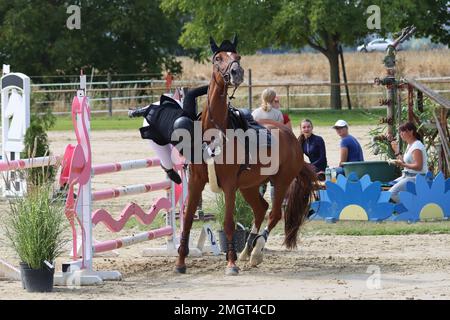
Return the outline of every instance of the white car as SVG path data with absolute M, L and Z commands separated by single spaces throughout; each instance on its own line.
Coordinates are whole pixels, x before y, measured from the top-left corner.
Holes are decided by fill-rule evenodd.
M 378 38 L 380 39 L 375 39 L 369 42 L 368 44 L 364 44 L 357 47 L 357 51 L 360 52 L 384 51 L 386 51 L 387 48 L 389 44 L 393 44 L 393 40 Z M 397 47 L 397 50 L 399 50 L 399 47 Z

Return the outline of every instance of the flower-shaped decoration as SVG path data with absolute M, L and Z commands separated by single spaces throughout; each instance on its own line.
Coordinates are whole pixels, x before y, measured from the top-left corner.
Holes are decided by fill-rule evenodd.
M 432 173 L 428 172 L 426 176 L 417 174 L 415 183 L 409 181 L 406 186 L 406 191 L 401 191 L 399 194 L 400 202 L 397 206 L 396 204 L 395 211 L 400 214 L 392 220 L 401 220 L 413 222 L 421 220 L 438 219 L 450 218 L 450 178 L 446 180 L 441 171 L 434 179 Z
M 344 175 L 339 175 L 336 183 L 326 181 L 326 190 L 320 190 L 319 193 L 320 200 L 312 203 L 311 207 L 315 212 L 315 218 L 320 217 L 329 220 L 363 220 L 378 221 L 386 219 L 392 215 L 394 207 L 389 201 L 390 197 L 390 192 L 381 190 L 381 182 L 377 181 L 371 182 L 369 175 L 364 175 L 360 180 L 355 173 L 351 173 L 347 179 Z

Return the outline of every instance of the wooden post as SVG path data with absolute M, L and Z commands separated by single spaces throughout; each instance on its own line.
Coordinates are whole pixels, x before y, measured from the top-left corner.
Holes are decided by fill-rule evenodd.
M 414 89 L 412 85 L 408 84 L 408 122 L 413 122 L 414 120 L 414 109 L 413 111 L 414 105 Z
M 387 108 L 388 134 L 394 137 L 396 136 L 396 132 L 395 123 L 396 125 L 395 116 L 395 107 L 397 100 L 397 86 L 394 74 L 388 77 L 391 83 L 387 85 L 387 95 L 388 99 Z
M 289 88 L 290 89 L 289 85 L 286 86 L 287 98 L 287 111 L 289 114 L 290 106 L 290 92 Z
M 112 117 L 112 94 L 111 90 L 112 86 L 111 81 L 111 74 L 109 71 L 107 75 L 107 79 L 108 85 L 107 83 L 108 89 L 108 108 L 109 116 Z
M 252 70 L 250 69 L 248 69 L 248 106 L 251 111 L 252 109 Z
M 350 110 L 352 109 L 348 86 L 347 81 L 346 71 L 345 67 L 344 58 L 343 54 L 342 45 L 339 45 L 339 53 L 341 61 L 343 73 L 344 80 L 346 92 L 348 108 Z
M 417 93 L 417 107 L 420 112 L 424 112 L 423 99 L 423 95 L 422 91 L 418 90 Z

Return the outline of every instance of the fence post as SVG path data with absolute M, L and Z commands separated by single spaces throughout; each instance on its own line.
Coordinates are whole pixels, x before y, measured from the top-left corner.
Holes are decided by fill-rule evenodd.
M 108 106 L 109 116 L 112 117 L 112 97 L 111 86 L 111 74 L 109 71 L 107 75 L 108 89 Z
M 150 88 L 151 101 L 150 99 L 151 102 L 154 101 L 154 97 L 153 86 L 153 79 L 150 79 L 150 87 L 151 89 Z
M 250 69 L 248 69 L 248 105 L 250 110 L 252 110 L 252 70 Z
M 290 89 L 289 85 L 286 86 L 287 100 L 287 111 L 289 114 L 290 104 L 290 92 L 289 88 Z

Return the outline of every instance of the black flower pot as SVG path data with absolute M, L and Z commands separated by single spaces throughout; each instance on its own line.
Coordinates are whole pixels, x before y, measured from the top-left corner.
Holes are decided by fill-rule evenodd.
M 23 287 L 29 292 L 51 292 L 53 289 L 54 272 L 54 268 L 51 268 L 44 264 L 44 266 L 40 269 L 31 269 L 28 264 L 24 263 L 20 263 L 21 274 L 22 282 Z
M 240 252 L 244 249 L 247 237 L 248 237 L 248 231 L 242 229 L 238 229 L 234 231 L 233 239 L 236 252 Z M 218 232 L 219 236 L 219 242 L 220 248 L 222 252 L 226 253 L 227 249 L 227 240 L 225 232 L 223 230 L 219 230 Z

